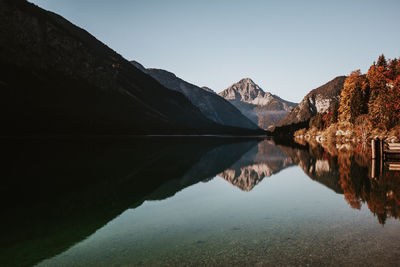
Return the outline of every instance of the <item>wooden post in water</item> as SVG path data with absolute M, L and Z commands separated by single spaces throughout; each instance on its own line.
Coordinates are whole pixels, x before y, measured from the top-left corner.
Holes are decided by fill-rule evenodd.
M 376 138 L 371 140 L 372 160 L 372 169 L 371 174 L 372 178 L 376 179 L 381 175 L 382 171 L 382 166 L 381 153 L 380 149 L 381 147 L 379 138 Z
M 371 178 L 376 179 L 376 159 L 373 158 L 372 161 L 371 176 Z
M 383 163 L 384 165 L 383 159 L 384 153 L 383 140 L 380 140 L 379 138 L 379 144 L 380 160 L 380 175 L 378 176 L 382 177 L 383 171 Z
M 372 139 L 371 142 L 371 149 L 372 159 L 376 159 L 376 143 L 375 139 Z

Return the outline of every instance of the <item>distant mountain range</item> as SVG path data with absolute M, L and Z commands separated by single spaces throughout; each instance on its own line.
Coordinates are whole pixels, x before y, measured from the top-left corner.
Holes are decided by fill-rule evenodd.
M 206 87 L 201 88 L 195 85 L 189 83 L 181 79 L 174 74 L 165 70 L 152 68 L 145 69 L 139 62 L 131 61 L 137 68 L 148 74 L 158 81 L 159 83 L 172 90 L 180 92 L 184 95 L 209 119 L 217 123 L 224 125 L 244 128 L 253 129 L 258 129 L 257 125 L 244 116 L 239 110 L 226 100 L 216 94 L 210 89 Z
M 166 88 L 153 78 L 140 70 L 87 32 L 54 13 L 46 11 L 24 0 L 0 0 L 0 70 L 2 74 L 0 81 L 0 121 L 2 125 L 2 134 L 183 134 L 260 134 L 264 133 L 247 123 L 252 130 L 219 124 L 207 118 L 198 107 L 194 106 L 190 100 L 181 93 Z
M 278 123 L 277 122 L 275 131 L 284 130 L 280 132 L 284 132 L 290 128 L 291 131 L 301 128 L 305 127 L 309 120 L 318 113 L 322 113 L 327 112 L 330 108 L 333 103 L 338 103 L 340 95 L 346 76 L 339 76 L 325 84 L 317 88 L 310 91 L 297 106 Z
M 345 78 L 341 76 L 312 91 L 297 105 L 263 90 L 249 78 L 243 79 L 218 94 L 208 87 L 199 87 L 185 81 L 168 71 L 159 69 L 146 69 L 137 62 L 129 62 L 87 32 L 54 13 L 46 11 L 24 0 L 0 0 L 0 69 L 0 121 L 2 125 L 2 135 L 25 134 L 134 134 L 139 135 L 156 134 L 215 134 L 252 135 L 265 134 L 264 129 L 274 130 L 275 134 L 290 134 L 287 129 L 296 129 L 307 124 L 311 117 L 319 113 L 326 112 L 333 103 L 337 103 Z
M 282 99 L 279 97 L 263 90 L 249 78 L 245 78 L 234 84 L 220 93 L 218 94 L 227 100 L 228 100 L 242 112 L 246 116 L 260 127 L 265 129 L 281 121 L 286 115 L 290 111 L 296 106 L 296 104 Z

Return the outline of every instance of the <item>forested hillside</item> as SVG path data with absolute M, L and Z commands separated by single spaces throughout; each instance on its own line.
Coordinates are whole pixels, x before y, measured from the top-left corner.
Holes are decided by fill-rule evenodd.
M 358 139 L 366 141 L 369 138 L 377 137 L 389 139 L 399 139 L 400 127 L 400 60 L 395 58 L 386 61 L 385 55 L 381 55 L 378 59 L 378 61 L 373 63 L 366 74 L 362 74 L 360 70 L 353 71 L 346 79 L 341 92 L 339 101 L 330 107 L 328 111 L 324 113 L 319 113 L 311 118 L 308 129 L 304 128 L 295 132 L 295 136 L 299 137 L 314 138 L 325 140 L 341 138 L 353 140 Z

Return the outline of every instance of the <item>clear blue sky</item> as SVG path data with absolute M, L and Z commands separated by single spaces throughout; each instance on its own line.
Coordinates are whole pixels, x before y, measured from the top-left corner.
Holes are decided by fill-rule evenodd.
M 207 86 L 218 92 L 244 77 L 250 77 L 265 90 L 292 101 L 299 102 L 308 91 L 321 85 L 339 75 L 347 75 L 351 70 L 360 69 L 365 72 L 370 64 L 382 53 L 391 58 L 400 56 L 400 1 L 395 0 L 335 1 L 266 1 L 204 0 L 200 1 L 180 0 L 130 0 L 107 1 L 103 0 L 30 0 L 41 7 L 59 14 L 92 34 L 129 60 L 134 59 L 145 66 L 169 70 L 185 80 L 200 86 Z

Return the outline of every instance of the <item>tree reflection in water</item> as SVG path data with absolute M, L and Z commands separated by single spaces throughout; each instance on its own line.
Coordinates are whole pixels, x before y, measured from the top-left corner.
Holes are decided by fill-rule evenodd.
M 377 218 L 380 224 L 384 225 L 388 217 L 389 218 L 399 219 L 400 201 L 400 171 L 390 171 L 384 163 L 379 175 L 374 177 L 373 173 L 376 171 L 372 169 L 371 151 L 368 146 L 345 144 L 318 144 L 313 142 L 308 144 L 302 143 L 305 149 L 307 149 L 310 157 L 316 159 L 315 162 L 319 160 L 328 160 L 332 172 L 331 178 L 334 179 L 335 173 L 334 168 L 336 167 L 339 174 L 339 179 L 338 183 L 346 201 L 353 209 L 361 209 L 362 204 L 366 204 L 369 209 Z M 305 171 L 311 178 L 315 179 L 316 174 Z M 376 168 L 380 168 L 380 163 L 378 160 Z M 301 167 L 305 163 L 299 163 Z

